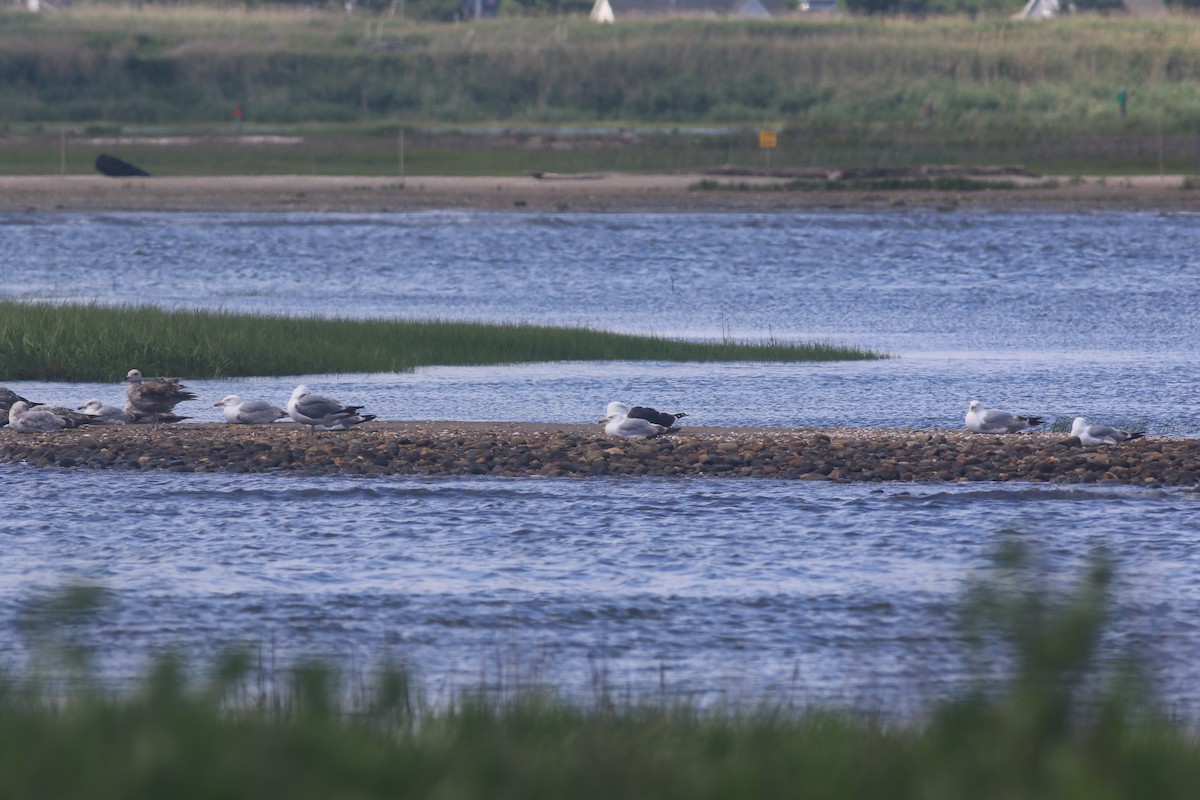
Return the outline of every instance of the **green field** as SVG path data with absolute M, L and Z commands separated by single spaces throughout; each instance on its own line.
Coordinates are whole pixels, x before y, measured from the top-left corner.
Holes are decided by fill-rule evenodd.
M 469 365 L 592 360 L 729 361 L 819 361 L 882 358 L 882 353 L 816 343 L 799 345 L 726 341 L 694 342 L 574 328 L 456 322 L 249 315 L 207 311 L 168 311 L 153 307 L 117 307 L 0 301 L 0 374 L 8 380 L 110 381 L 122 378 L 134 366 L 148 373 L 202 378 L 306 374 L 407 371 L 426 365 Z
M 506 18 L 457 25 L 420 23 L 394 16 L 150 7 L 139 10 L 84 6 L 59 14 L 0 13 L 0 174 L 58 174 L 66 146 L 66 171 L 88 174 L 97 149 L 108 148 L 158 174 L 398 174 L 399 131 L 406 132 L 406 174 L 519 174 L 524 171 L 658 170 L 763 162 L 755 132 L 768 126 L 781 132 L 771 163 L 783 167 L 949 163 L 1017 164 L 1052 174 L 1195 173 L 1200 159 L 1200 18 L 1180 14 L 1164 21 L 1083 15 L 1038 22 L 964 18 L 892 19 L 803 17 L 759 22 L 688 19 L 629 21 L 606 27 L 580 17 Z M 299 137 L 287 145 L 239 145 L 249 134 Z M 188 136 L 203 140 L 178 146 L 146 144 L 148 138 Z M 1114 96 L 1122 86 L 1129 91 L 1128 115 L 1123 118 Z M 231 110 L 239 103 L 246 109 L 245 129 L 235 130 Z M 933 117 L 922 115 L 926 99 L 933 103 Z M 116 134 L 136 140 L 113 144 Z

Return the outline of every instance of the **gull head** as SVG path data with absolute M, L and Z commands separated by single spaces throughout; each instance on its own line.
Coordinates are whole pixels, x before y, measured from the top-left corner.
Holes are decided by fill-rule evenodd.
M 1072 436 L 1078 436 L 1087 428 L 1088 424 L 1087 420 L 1082 415 L 1074 418 L 1072 425 L 1071 432 Z
M 302 384 L 296 387 L 293 391 L 291 397 L 294 400 L 302 397 L 311 394 L 309 389 L 306 385 Z
M 982 403 L 977 400 L 972 400 L 969 404 L 969 411 L 974 412 L 978 411 L 982 409 Z
M 606 408 L 606 417 L 611 417 L 618 414 L 627 415 L 631 409 L 630 406 L 625 403 L 618 401 L 611 401 Z
M 77 408 L 87 414 L 93 414 L 98 413 L 103 406 L 103 404 L 99 399 L 93 398 L 94 399 L 89 399 L 82 405 Z
M 214 403 L 214 407 L 236 406 L 239 402 L 240 398 L 236 395 L 228 395 L 220 401 Z
M 141 383 L 143 379 L 142 373 L 137 369 L 130 369 L 124 381 L 130 383 Z
M 10 407 L 9 412 L 10 420 L 20 415 L 29 410 L 30 406 L 26 401 L 18 401 Z

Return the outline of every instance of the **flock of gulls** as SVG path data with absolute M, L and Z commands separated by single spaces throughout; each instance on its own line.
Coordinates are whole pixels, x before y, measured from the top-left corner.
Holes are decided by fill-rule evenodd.
M 123 408 L 105 404 L 98 399 L 89 399 L 76 410 L 32 402 L 4 387 L 0 387 L 0 424 L 22 433 L 43 433 L 86 425 L 120 425 L 148 423 L 154 426 L 189 419 L 173 413 L 175 406 L 184 401 L 197 399 L 177 378 L 145 378 L 139 370 L 131 368 L 126 377 L 126 401 Z M 350 405 L 312 392 L 303 384 L 296 387 L 284 408 L 259 400 L 244 400 L 236 395 L 228 395 L 213 405 L 222 408 L 225 421 L 234 424 L 268 424 L 288 417 L 296 423 L 309 426 L 310 431 L 342 431 L 375 419 L 376 415 L 362 413 L 363 405 Z M 661 412 L 653 408 L 614 401 L 607 404 L 604 418 L 599 421 L 608 436 L 628 439 L 653 438 L 668 432 L 687 414 Z M 985 408 L 978 400 L 969 403 L 964 425 L 969 431 L 987 434 L 1013 434 L 1041 425 L 1044 418 Z M 1075 417 L 1069 435 L 1079 438 L 1081 445 L 1119 444 L 1145 435 L 1104 425 L 1091 424 L 1084 417 Z
M 174 413 L 175 406 L 184 401 L 197 399 L 177 378 L 145 378 L 139 370 L 131 368 L 126 377 L 126 401 L 123 408 L 105 404 L 98 399 L 89 399 L 76 410 L 32 402 L 4 387 L 0 387 L 0 426 L 6 424 L 14 431 L 25 433 L 42 433 L 88 425 L 122 425 L 148 423 L 154 426 L 189 419 Z M 287 417 L 316 431 L 339 431 L 375 419 L 377 415 L 360 413 L 363 406 L 348 405 L 324 396 L 314 394 L 303 384 L 293 391 L 285 409 L 257 400 L 243 400 L 236 395 L 229 395 L 213 405 L 222 408 L 226 422 L 240 424 L 266 424 Z
M 992 434 L 1008 434 L 1020 432 L 1043 423 L 1043 418 L 1035 416 L 1023 416 L 1004 411 L 985 408 L 980 401 L 970 401 L 965 420 L 966 429 L 974 432 Z M 1079 438 L 1082 445 L 1117 444 L 1144 436 L 1142 432 L 1131 432 L 1108 426 L 1091 424 L 1083 416 L 1074 417 L 1070 435 Z

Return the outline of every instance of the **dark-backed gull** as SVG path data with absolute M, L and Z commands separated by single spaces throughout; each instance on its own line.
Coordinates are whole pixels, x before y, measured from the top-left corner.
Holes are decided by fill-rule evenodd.
M 643 419 L 666 428 L 670 428 L 680 419 L 687 416 L 687 413 L 673 413 L 661 412 L 651 407 L 635 406 L 631 408 L 628 404 L 618 401 L 608 403 L 605 414 L 607 418 L 615 414 L 622 414 L 629 418 L 638 419 Z

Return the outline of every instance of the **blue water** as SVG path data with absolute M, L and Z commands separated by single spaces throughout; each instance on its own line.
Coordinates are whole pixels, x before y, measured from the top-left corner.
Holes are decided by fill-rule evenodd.
M 114 473 L 0 467 L 0 621 L 10 661 L 27 657 L 30 642 L 19 609 L 64 581 L 96 582 L 112 590 L 112 606 L 71 633 L 97 646 L 107 675 L 133 675 L 151 654 L 177 644 L 202 661 L 229 643 L 256 643 L 277 660 L 317 654 L 365 665 L 390 657 L 411 665 L 436 700 L 483 682 L 546 683 L 582 700 L 594 695 L 596 678 L 616 692 L 712 701 L 772 699 L 848 704 L 907 713 L 963 686 L 969 677 L 952 623 L 966 581 L 980 572 L 1004 529 L 1043 549 L 1056 581 L 1068 582 L 1096 547 L 1108 547 L 1118 562 L 1117 613 L 1105 653 L 1139 652 L 1171 710 L 1197 717 L 1199 517 L 1195 492 L 1036 486 L 844 485 L 725 480 L 368 479 Z M 611 398 L 688 411 L 696 424 L 960 427 L 969 399 L 1058 419 L 1079 414 L 1175 436 L 1200 435 L 1199 237 L 1194 216 L 1162 214 L 1025 215 L 903 212 L 881 214 L 547 215 L 444 213 L 393 215 L 9 215 L 0 217 L 0 298 L 119 301 L 299 313 L 546 322 L 693 337 L 820 339 L 883 349 L 900 356 L 889 361 L 810 365 L 603 363 L 424 369 L 405 375 L 331 375 L 188 382 L 201 398 L 177 409 L 199 420 L 219 420 L 212 403 L 230 392 L 282 402 L 299 380 L 390 419 L 595 421 Z M 76 406 L 89 396 L 121 400 L 120 375 L 107 384 L 16 383 L 0 380 L 33 399 Z
M 1043 550 L 1058 580 L 1069 582 L 1096 548 L 1104 547 L 1120 564 L 1113 658 L 1132 645 L 1151 668 L 1165 702 L 1180 713 L 1198 711 L 1193 668 L 1200 645 L 1195 577 L 1200 569 L 1200 494 L 1175 491 L 1021 486 L 839 485 L 749 480 L 363 479 L 42 471 L 0 466 L 8 490 L 0 563 L 2 616 L 17 619 L 22 603 L 64 583 L 102 584 L 113 592 L 113 606 L 74 632 L 80 642 L 95 645 L 111 675 L 134 675 L 147 655 L 178 643 L 202 661 L 227 646 L 260 643 L 278 663 L 314 656 L 366 666 L 387 658 L 413 666 L 435 701 L 484 682 L 504 680 L 510 689 L 540 682 L 579 698 L 591 698 L 597 671 L 613 693 L 715 702 L 772 698 L 917 712 L 922 701 L 962 688 L 970 680 L 953 627 L 966 580 L 981 573 L 1005 529 Z

